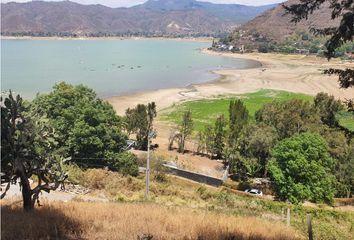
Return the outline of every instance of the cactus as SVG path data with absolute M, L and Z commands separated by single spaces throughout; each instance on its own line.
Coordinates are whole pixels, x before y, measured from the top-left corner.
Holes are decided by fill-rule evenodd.
M 11 185 L 20 182 L 23 199 L 23 205 L 25 210 L 32 210 L 36 202 L 39 204 L 39 194 L 43 191 L 49 192 L 56 189 L 61 186 L 67 175 L 63 171 L 63 162 L 65 161 L 62 156 L 54 151 L 56 145 L 55 138 L 55 132 L 48 124 L 47 119 L 37 116 L 26 111 L 25 105 L 21 97 L 18 95 L 14 98 L 11 90 L 6 98 L 1 97 L 1 150 L 2 154 L 1 163 L 1 184 L 6 183 L 7 186 L 1 198 L 5 197 L 7 191 Z M 37 186 L 32 189 L 28 179 L 33 176 L 36 176 L 38 180 Z

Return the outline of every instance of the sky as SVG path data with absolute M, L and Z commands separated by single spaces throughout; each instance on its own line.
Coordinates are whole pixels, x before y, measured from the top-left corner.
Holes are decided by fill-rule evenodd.
M 147 0 L 70 0 L 76 2 L 83 4 L 100 4 L 105 5 L 111 7 L 127 7 L 135 5 L 140 4 L 146 1 Z M 276 3 L 284 2 L 286 0 L 202 0 L 205 1 L 216 3 L 231 3 L 248 5 L 252 5 L 256 6 L 269 4 Z M 1 0 L 2 3 L 15 1 L 16 2 L 27 2 L 30 0 Z M 45 0 L 48 1 L 59 1 L 57 0 Z

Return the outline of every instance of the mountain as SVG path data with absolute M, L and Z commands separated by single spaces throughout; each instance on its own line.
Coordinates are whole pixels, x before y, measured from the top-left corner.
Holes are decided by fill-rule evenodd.
M 152 10 L 157 11 L 169 11 L 202 10 L 211 15 L 211 16 L 215 16 L 224 20 L 228 20 L 238 24 L 242 24 L 252 19 L 267 10 L 277 6 L 277 4 L 273 4 L 256 7 L 237 4 L 216 4 L 208 2 L 201 2 L 194 0 L 149 0 L 143 4 L 138 6 L 138 8 L 143 8 Z
M 57 35 L 65 34 L 86 35 L 115 35 L 131 33 L 138 33 L 146 35 L 160 34 L 165 35 L 215 35 L 225 33 L 230 31 L 235 27 L 249 20 L 275 5 L 269 5 L 256 7 L 233 4 L 216 4 L 191 0 L 150 0 L 142 4 L 128 8 L 111 8 L 100 5 L 83 5 L 69 1 L 53 2 L 35 1 L 24 3 L 18 3 L 12 2 L 1 5 L 1 20 L 2 34 L 9 35 L 20 34 L 24 35 L 29 33 L 34 35 L 38 34 Z
M 309 16 L 308 20 L 303 20 L 296 24 L 291 22 L 291 15 L 285 15 L 285 9 L 280 5 L 272 9 L 266 11 L 262 14 L 238 28 L 237 27 L 236 32 L 240 31 L 245 31 L 251 33 L 256 33 L 265 37 L 270 40 L 280 42 L 284 40 L 291 35 L 296 32 L 305 31 L 303 32 L 308 32 L 310 28 L 317 28 L 332 27 L 338 25 L 338 20 L 331 20 L 331 9 L 329 9 L 329 3 L 325 3 L 320 9 L 316 10 L 313 14 Z M 290 0 L 284 3 L 286 5 L 291 5 L 300 1 L 296 0 Z

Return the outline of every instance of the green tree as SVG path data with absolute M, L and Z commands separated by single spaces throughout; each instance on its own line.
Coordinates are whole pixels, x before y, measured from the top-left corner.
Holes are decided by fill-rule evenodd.
M 261 167 L 263 177 L 267 177 L 267 163 L 271 156 L 271 150 L 276 144 L 278 140 L 278 136 L 277 132 L 274 127 L 263 124 L 251 124 L 244 128 L 240 142 L 240 155 L 249 158 L 256 158 Z
M 209 125 L 206 125 L 203 132 L 205 144 L 205 148 L 208 155 L 209 155 L 211 159 L 213 155 L 213 128 L 211 124 L 207 124 Z
M 237 146 L 239 137 L 243 128 L 248 122 L 249 118 L 249 114 L 247 109 L 246 107 L 240 99 L 234 101 L 230 101 L 229 108 L 229 130 L 230 128 L 229 137 L 229 147 L 232 148 L 236 148 Z
M 252 178 L 256 176 L 258 172 L 260 172 L 262 168 L 257 158 L 241 156 L 239 152 L 235 152 L 233 153 L 228 155 L 230 170 L 229 170 L 231 174 L 233 179 L 241 180 L 242 181 L 246 181 L 250 178 Z
M 7 183 L 5 190 L 1 197 L 4 197 L 11 184 L 20 180 L 24 209 L 28 211 L 33 210 L 36 200 L 39 204 L 39 194 L 43 191 L 49 192 L 58 188 L 66 178 L 66 174 L 63 171 L 62 167 L 64 159 L 54 151 L 58 144 L 55 139 L 55 134 L 53 130 L 49 125 L 47 119 L 41 118 L 37 116 L 30 116 L 27 112 L 21 97 L 18 94 L 15 99 L 10 91 L 9 97 L 1 98 L 1 170 L 1 183 Z M 28 179 L 35 175 L 38 181 L 36 186 L 32 188 Z
M 323 138 L 318 134 L 305 133 L 294 136 L 288 139 L 285 139 L 278 143 L 273 150 L 273 155 L 274 159 L 269 162 L 268 168 L 275 187 L 276 195 L 282 200 L 288 200 L 293 203 L 297 203 L 307 200 L 315 202 L 332 202 L 335 194 L 335 178 L 332 173 L 334 162 L 329 153 L 327 144 Z
M 178 128 L 180 134 L 179 141 L 178 140 L 179 146 L 178 150 L 180 153 L 184 153 L 185 151 L 185 142 L 188 137 L 192 134 L 193 128 L 192 112 L 190 110 L 183 112 L 182 120 Z
M 319 110 L 319 113 L 321 117 L 322 122 L 326 124 L 331 127 L 336 127 L 338 126 L 338 122 L 336 118 L 336 114 L 343 110 L 344 110 L 343 106 L 340 100 L 335 100 L 334 96 L 331 96 L 326 93 L 320 93 L 318 94 L 317 94 L 314 100 L 315 107 Z
M 153 131 L 153 121 L 157 114 L 156 110 L 156 106 L 154 102 L 147 105 L 142 104 L 138 104 L 134 109 L 127 108 L 125 118 L 126 125 L 126 129 L 128 133 L 135 133 L 137 141 L 138 148 L 142 150 L 147 150 L 148 144 L 149 133 Z
M 204 131 L 200 130 L 197 133 L 196 139 L 197 143 L 197 147 L 196 154 L 201 154 L 205 153 L 206 148 L 206 144 Z
M 226 126 L 226 122 L 223 114 L 216 119 L 215 124 L 213 131 L 213 155 L 215 155 L 215 158 L 219 159 L 223 158 L 224 149 L 225 145 L 225 141 L 226 129 L 225 131 Z
M 337 193 L 337 197 L 346 197 L 348 198 L 353 196 L 354 194 L 354 138 L 352 138 L 348 146 L 348 150 L 346 158 L 339 158 L 337 161 L 334 172 L 337 180 L 337 186 L 336 184 Z
M 31 104 L 31 112 L 37 115 L 47 117 L 51 125 L 57 134 L 56 140 L 58 143 L 58 150 L 65 156 L 71 157 L 73 161 L 79 163 L 103 165 L 113 167 L 112 161 L 118 160 L 118 154 L 125 151 L 127 136 L 122 132 L 123 124 L 121 117 L 117 116 L 112 106 L 98 98 L 93 90 L 81 85 L 75 86 L 62 82 L 55 85 L 52 92 L 48 94 L 38 95 Z M 124 163 L 120 161 L 123 165 L 126 164 L 132 164 L 128 162 Z
M 263 105 L 263 106 L 260 110 L 256 112 L 256 118 L 257 122 L 262 122 L 266 124 L 274 127 L 278 132 L 280 139 L 283 139 L 291 136 L 295 134 L 305 132 L 317 125 L 321 124 L 320 117 L 316 108 L 312 104 L 308 102 L 303 100 L 294 99 L 289 101 L 283 102 L 274 102 Z

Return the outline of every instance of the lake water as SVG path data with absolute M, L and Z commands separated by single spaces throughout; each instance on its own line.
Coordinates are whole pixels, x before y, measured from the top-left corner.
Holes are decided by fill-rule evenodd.
M 209 56 L 201 53 L 199 49 L 209 47 L 211 43 L 206 43 L 187 41 L 161 40 L 131 40 L 5 40 L 1 40 L 1 87 L 3 91 L 11 89 L 26 98 L 33 98 L 37 92 L 49 92 L 56 82 L 63 81 L 74 84 L 83 84 L 92 88 L 102 97 L 112 96 L 147 90 L 186 86 L 193 83 L 203 83 L 217 78 L 210 70 L 229 68 L 235 68 L 242 69 L 256 66 L 258 62 L 215 56 Z

